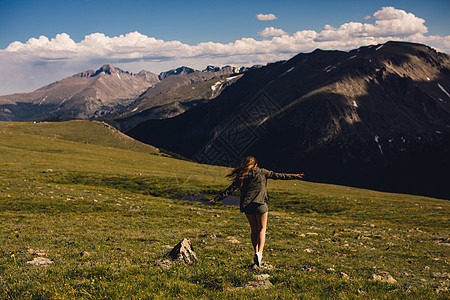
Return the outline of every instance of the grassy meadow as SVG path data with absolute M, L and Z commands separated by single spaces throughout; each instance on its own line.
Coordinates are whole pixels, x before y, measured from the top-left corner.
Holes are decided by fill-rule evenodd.
M 230 169 L 193 163 L 167 157 L 154 148 L 127 138 L 103 123 L 82 121 L 60 123 L 0 123 L 0 299 L 448 299 L 450 286 L 450 201 L 417 196 L 387 193 L 347 187 L 298 181 L 269 181 L 270 207 L 264 260 L 275 268 L 266 270 L 252 270 L 251 265 L 253 256 L 247 221 L 236 206 L 213 205 L 177 200 L 184 195 L 214 194 L 229 185 L 224 176 Z M 168 269 L 155 265 L 183 238 L 190 239 L 200 263 L 188 265 L 175 263 Z M 250 288 L 247 283 L 257 281 L 253 275 L 268 274 L 271 286 L 266 289 Z M 38 266 L 27 263 L 38 257 L 49 258 L 53 264 Z M 385 282 L 389 275 L 397 282 Z

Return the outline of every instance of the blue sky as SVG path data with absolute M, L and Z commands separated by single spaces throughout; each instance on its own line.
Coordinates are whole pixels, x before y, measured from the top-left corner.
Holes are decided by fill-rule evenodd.
M 300 52 L 311 52 L 314 48 L 348 50 L 367 44 L 381 43 L 391 39 L 425 43 L 443 52 L 450 52 L 450 23 L 448 15 L 450 8 L 450 0 L 366 1 L 263 1 L 206 1 L 82 0 L 68 1 L 38 0 L 0 0 L 0 68 L 10 70 L 8 77 L 0 78 L 0 95 L 15 92 L 29 91 L 80 71 L 97 68 L 104 63 L 111 63 L 133 73 L 143 69 L 157 73 L 182 65 L 202 68 L 209 64 L 218 65 L 248 65 L 289 58 Z M 267 21 L 258 21 L 257 14 L 272 14 L 277 18 Z
M 242 37 L 252 37 L 266 26 L 256 20 L 255 15 L 261 13 L 273 13 L 279 18 L 271 24 L 282 28 L 289 33 L 302 29 L 321 30 L 325 24 L 336 26 L 351 21 L 363 21 L 366 16 L 385 6 L 393 6 L 411 13 L 426 20 L 426 24 L 431 34 L 450 35 L 450 1 L 446 0 L 368 1 L 338 1 L 334 0 L 316 1 L 233 1 L 181 1 L 177 0 L 163 1 L 130 0 L 126 1 L 108 0 L 58 0 L 0 0 L 0 49 L 6 48 L 11 42 L 18 41 L 26 42 L 29 38 L 44 35 L 50 38 L 63 31 L 68 34 L 76 41 L 81 41 L 85 35 L 96 32 L 101 32 L 113 36 L 135 31 L 164 40 L 179 40 L 190 45 L 206 41 L 231 42 Z

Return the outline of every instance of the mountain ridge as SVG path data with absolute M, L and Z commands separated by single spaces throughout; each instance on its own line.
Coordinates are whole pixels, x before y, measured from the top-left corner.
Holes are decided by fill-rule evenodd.
M 230 74 L 236 70 L 243 72 L 250 68 L 210 67 L 202 71 L 186 67 L 182 67 L 164 72 L 157 75 L 148 71 L 143 70 L 135 74 L 120 69 L 110 64 L 106 64 L 95 70 L 89 70 L 80 72 L 71 76 L 42 87 L 30 93 L 19 93 L 10 95 L 0 96 L 0 120 L 9 121 L 36 121 L 61 116 L 66 116 L 85 119 L 95 119 L 119 109 L 126 107 L 136 102 L 141 95 L 146 94 L 148 89 L 158 85 L 153 91 L 158 95 L 169 91 L 178 87 L 201 81 L 209 80 L 214 77 Z
M 49 117 L 60 115 L 66 115 L 79 118 L 95 118 L 118 106 L 127 106 L 146 89 L 151 85 L 156 83 L 157 77 L 147 74 L 135 75 L 121 70 L 110 65 L 104 65 L 96 71 L 91 70 L 78 73 L 70 77 L 65 78 L 38 89 L 31 93 L 15 94 L 0 97 L 0 119 L 4 120 L 21 121 L 33 121 L 45 119 Z
M 140 97 L 131 105 L 125 108 L 112 112 L 101 119 L 119 129 L 125 131 L 135 126 L 144 121 L 152 119 L 162 119 L 174 117 L 196 106 L 209 102 L 219 95 L 224 89 L 233 84 L 243 75 L 241 74 L 236 75 L 232 74 L 231 76 L 224 75 L 215 77 L 205 81 L 200 81 L 185 85 L 173 88 L 163 93 L 160 93 L 148 98 Z

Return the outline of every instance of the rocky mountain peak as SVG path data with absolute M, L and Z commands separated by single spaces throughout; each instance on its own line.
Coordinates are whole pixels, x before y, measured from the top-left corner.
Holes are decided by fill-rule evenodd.
M 93 77 L 98 75 L 102 73 L 109 75 L 120 73 L 126 73 L 120 69 L 115 67 L 111 64 L 104 64 L 103 66 L 94 73 Z
M 173 75 L 185 75 L 196 72 L 197 71 L 193 69 L 185 66 L 183 66 L 176 69 L 174 69 L 164 72 L 160 73 L 159 78 L 161 80 Z
M 102 73 L 108 74 L 109 75 L 117 73 L 123 73 L 125 72 L 121 70 L 117 68 L 116 68 L 111 64 L 105 64 L 97 70 L 90 70 L 81 72 L 74 75 L 71 77 L 94 77 Z
M 251 67 L 233 67 L 228 65 L 226 66 L 221 67 L 209 65 L 201 72 L 209 72 L 225 74 L 234 74 L 245 73 L 246 71 L 262 67 L 261 65 L 255 65 Z
M 154 74 L 150 72 L 145 70 L 141 70 L 141 71 L 136 74 L 136 75 L 143 76 L 150 74 Z
M 221 70 L 221 68 L 216 66 L 209 65 L 202 71 L 205 72 L 216 72 Z
M 158 75 L 155 74 L 151 72 L 145 70 L 141 70 L 140 72 L 135 75 L 142 78 L 146 81 L 153 83 L 159 82 L 159 80 Z
M 94 70 L 86 70 L 88 71 L 83 71 L 76 74 L 71 77 L 92 77 L 95 72 Z

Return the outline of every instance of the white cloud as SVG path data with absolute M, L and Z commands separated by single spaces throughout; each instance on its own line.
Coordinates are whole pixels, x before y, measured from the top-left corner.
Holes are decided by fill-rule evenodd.
M 376 19 L 375 24 L 354 22 L 345 23 L 338 28 L 335 28 L 329 25 L 325 25 L 324 29 L 319 35 L 318 40 L 326 41 L 346 38 L 371 37 L 378 38 L 379 37 L 402 36 L 408 35 L 421 34 L 428 32 L 427 27 L 423 24 L 425 20 L 417 17 L 410 13 L 406 13 L 405 11 L 396 9 L 393 7 L 384 7 L 372 16 Z
M 273 14 L 259 14 L 256 16 L 258 20 L 263 21 L 270 21 L 275 20 L 278 18 Z
M 267 27 L 262 31 L 258 33 L 259 38 L 260 37 L 264 37 L 277 36 L 287 35 L 287 33 L 281 29 L 279 29 L 272 27 Z
M 13 42 L 5 49 L 0 51 L 0 70 L 7 70 L 0 73 L 0 95 L 24 91 L 29 91 L 84 70 L 96 68 L 105 63 L 111 63 L 125 70 L 136 72 L 145 69 L 156 73 L 184 65 L 200 69 L 210 64 L 221 65 L 249 66 L 255 64 L 264 64 L 268 62 L 287 59 L 300 52 L 309 52 L 318 48 L 332 50 L 348 50 L 366 45 L 384 43 L 390 40 L 408 41 L 422 43 L 435 47 L 438 51 L 450 53 L 450 36 L 425 36 L 428 30 L 423 20 L 410 13 L 391 7 L 384 7 L 373 14 L 372 23 L 349 22 L 335 28 L 327 24 L 322 31 L 300 30 L 290 35 L 280 29 L 269 27 L 257 34 L 265 39 L 243 38 L 230 43 L 206 42 L 195 45 L 189 45 L 179 41 L 165 41 L 134 32 L 119 36 L 109 37 L 100 32 L 88 35 L 80 42 L 73 41 L 67 33 L 61 33 L 50 39 L 44 36 L 29 39 L 26 43 Z

